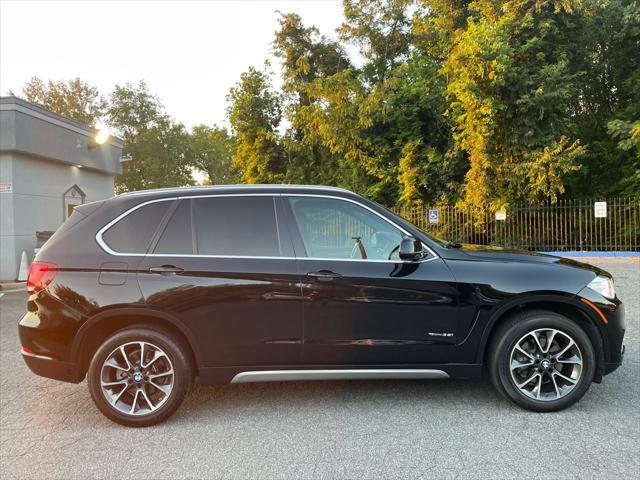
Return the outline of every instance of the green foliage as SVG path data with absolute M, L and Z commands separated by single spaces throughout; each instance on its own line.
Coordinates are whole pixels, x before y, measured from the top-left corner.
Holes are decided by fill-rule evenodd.
M 586 148 L 586 154 L 580 157 L 581 170 L 567 180 L 567 195 L 576 196 L 634 194 L 640 191 L 637 178 L 638 160 L 632 149 L 621 148 L 617 121 L 633 123 L 640 120 L 640 3 L 636 0 L 583 0 L 581 6 L 574 11 L 578 28 L 571 47 L 575 53 L 570 68 L 577 73 L 578 93 L 570 98 L 571 110 L 564 120 L 567 134 L 579 139 Z M 635 175 L 636 181 L 629 180 Z
M 101 96 L 96 88 L 78 78 L 67 81 L 54 81 L 50 80 L 46 83 L 39 78 L 34 76 L 25 85 L 20 96 L 29 101 L 41 105 L 47 109 L 87 125 L 95 125 L 105 113 L 107 106 L 105 98 Z M 9 95 L 15 95 L 12 91 Z
M 286 151 L 287 163 L 285 181 L 295 183 L 341 184 L 343 176 L 349 175 L 341 165 L 339 157 L 331 153 L 329 148 L 313 135 L 306 135 L 306 116 L 309 110 L 318 106 L 321 99 L 314 93 L 312 86 L 315 81 L 329 77 L 351 66 L 339 44 L 320 35 L 316 28 L 304 26 L 299 16 L 295 14 L 282 15 L 279 21 L 280 27 L 276 33 L 273 48 L 274 55 L 282 59 L 283 94 L 284 112 L 290 126 L 284 137 L 283 145 Z
M 410 50 L 411 30 L 410 2 L 405 1 L 345 2 L 345 23 L 340 31 L 343 42 L 356 44 L 367 61 L 361 68 L 353 67 L 340 45 L 320 35 L 314 27 L 303 27 L 299 16 L 292 14 L 282 16 L 274 45 L 275 54 L 283 60 L 283 76 L 287 118 L 291 126 L 284 136 L 292 170 L 288 171 L 287 180 L 310 183 L 327 183 L 349 188 L 388 204 L 395 204 L 401 198 L 439 199 L 457 195 L 458 186 L 464 175 L 465 158 L 454 150 L 450 134 L 450 122 L 442 115 L 446 107 L 443 94 L 446 83 L 437 74 L 438 65 L 432 58 Z M 406 178 L 406 170 L 400 171 L 400 163 L 410 149 L 414 158 L 431 159 L 429 166 L 439 165 L 424 176 L 425 170 L 420 166 L 421 184 L 409 187 L 408 182 L 398 183 L 398 177 Z M 430 182 L 433 178 L 438 171 L 438 181 Z M 407 158 L 401 168 L 406 169 Z M 407 187 L 413 192 L 403 193 Z
M 229 120 L 236 138 L 236 145 L 233 163 L 242 173 L 241 180 L 246 183 L 276 183 L 284 181 L 285 167 L 285 156 L 277 130 L 281 120 L 282 112 L 281 96 L 273 90 L 269 76 L 266 72 L 250 68 L 247 72 L 243 73 L 239 82 L 229 91 L 228 98 L 229 106 L 228 110 Z
M 164 111 L 159 99 L 149 91 L 145 83 L 141 82 L 137 85 L 126 84 L 121 86 L 116 86 L 110 97 L 110 106 L 107 113 L 108 123 L 125 142 L 123 156 L 130 160 L 123 163 L 123 174 L 116 179 L 117 192 L 155 188 L 185 186 L 193 183 L 189 160 L 190 137 L 182 124 L 175 123 Z
M 412 41 L 410 8 L 414 2 L 410 0 L 343 0 L 343 7 L 345 20 L 340 30 L 342 39 L 359 47 L 360 52 L 367 61 L 362 68 L 364 79 L 371 84 L 381 82 L 385 79 L 388 73 L 407 59 Z
M 457 127 L 454 138 L 469 155 L 471 166 L 466 176 L 465 202 L 469 204 L 499 204 L 557 198 L 563 191 L 565 176 L 579 169 L 577 159 L 584 151 L 577 139 L 569 142 L 565 135 L 563 123 L 569 116 L 571 98 L 578 94 L 577 75 L 570 67 L 572 43 L 576 28 L 572 14 L 572 3 L 532 2 L 518 0 L 503 4 L 492 1 L 475 2 L 468 5 L 470 15 L 466 28 L 451 36 L 450 50 L 441 72 L 449 77 L 448 92 L 451 101 L 449 113 L 454 117 Z
M 622 193 L 629 196 L 637 195 L 640 190 L 640 120 L 631 122 L 620 120 L 613 120 L 608 123 L 608 131 L 612 137 L 618 140 L 618 148 L 625 152 L 635 152 L 635 159 L 626 162 L 624 175 L 619 185 L 622 187 Z
M 565 191 L 563 181 L 567 174 L 577 171 L 581 167 L 576 163 L 576 158 L 583 154 L 585 150 L 577 140 L 570 144 L 567 138 L 562 136 L 559 140 L 541 150 L 534 150 L 524 153 L 517 163 L 506 165 L 506 171 L 500 172 L 505 178 L 506 192 L 518 192 L 518 196 L 514 195 L 505 198 L 511 198 L 533 204 L 547 200 L 554 202 L 558 201 L 558 196 Z
M 238 182 L 238 173 L 233 167 L 233 158 L 235 151 L 235 140 L 228 132 L 226 128 L 218 127 L 217 126 L 209 127 L 205 125 L 197 125 L 192 129 L 190 143 L 190 151 L 191 165 L 197 169 L 207 174 L 206 184 L 229 184 Z

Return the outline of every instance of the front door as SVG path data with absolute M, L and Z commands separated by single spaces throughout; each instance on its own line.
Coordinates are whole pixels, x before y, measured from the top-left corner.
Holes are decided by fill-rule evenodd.
M 278 224 L 276 206 L 281 198 L 271 195 L 229 195 L 181 199 L 171 217 L 139 267 L 138 277 L 145 301 L 153 307 L 172 313 L 194 333 L 205 366 L 287 365 L 300 363 L 302 354 L 302 303 L 298 275 L 289 237 Z
M 400 261 L 398 254 L 399 242 L 406 233 L 376 212 L 357 202 L 348 199 L 291 195 L 286 198 L 287 211 L 301 270 L 304 304 L 304 362 L 309 365 L 352 365 L 445 363 L 457 338 L 457 292 L 451 272 L 442 260 L 433 254 L 414 262 Z

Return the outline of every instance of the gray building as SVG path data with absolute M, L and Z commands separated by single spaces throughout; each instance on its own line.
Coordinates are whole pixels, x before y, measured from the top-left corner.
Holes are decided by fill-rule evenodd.
M 11 281 L 17 279 L 22 251 L 27 253 L 28 261 L 32 261 L 37 241 L 36 232 L 55 231 L 68 217 L 76 205 L 114 196 L 114 177 L 121 173 L 120 159 L 123 145 L 121 140 L 111 137 L 101 144 L 96 141 L 96 129 L 51 112 L 36 105 L 14 97 L 0 97 L 0 281 Z

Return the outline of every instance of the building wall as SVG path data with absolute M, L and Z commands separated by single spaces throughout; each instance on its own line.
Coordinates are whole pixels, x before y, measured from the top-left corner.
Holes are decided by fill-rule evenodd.
M 74 165 L 79 164 L 92 169 L 108 172 L 117 175 L 122 173 L 120 158 L 122 147 L 121 141 L 112 137 L 104 144 L 96 148 L 92 143 L 95 132 L 93 128 L 55 114 L 30 103 L 11 97 L 2 97 L 0 103 L 0 151 L 15 151 L 29 154 L 30 156 L 46 158 Z
M 86 194 L 85 203 L 114 196 L 114 175 L 109 173 L 38 158 L 14 152 L 10 153 L 0 153 L 0 182 L 10 182 L 14 185 L 12 193 L 0 193 L 0 280 L 13 280 L 17 278 L 22 250 L 26 251 L 28 260 L 32 262 L 36 245 L 36 231 L 56 230 L 66 218 L 63 193 L 75 184 Z

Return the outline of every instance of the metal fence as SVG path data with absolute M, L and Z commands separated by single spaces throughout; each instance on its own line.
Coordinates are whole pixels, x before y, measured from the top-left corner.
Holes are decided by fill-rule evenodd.
M 394 212 L 431 234 L 441 238 L 466 243 L 511 247 L 539 251 L 640 251 L 640 197 L 597 199 L 598 203 L 606 201 L 606 209 L 600 208 L 597 213 L 606 217 L 596 217 L 595 200 L 561 200 L 556 203 L 514 206 L 505 210 L 506 218 L 498 220 L 495 210 L 477 207 L 461 208 L 450 206 L 428 207 L 395 207 Z

